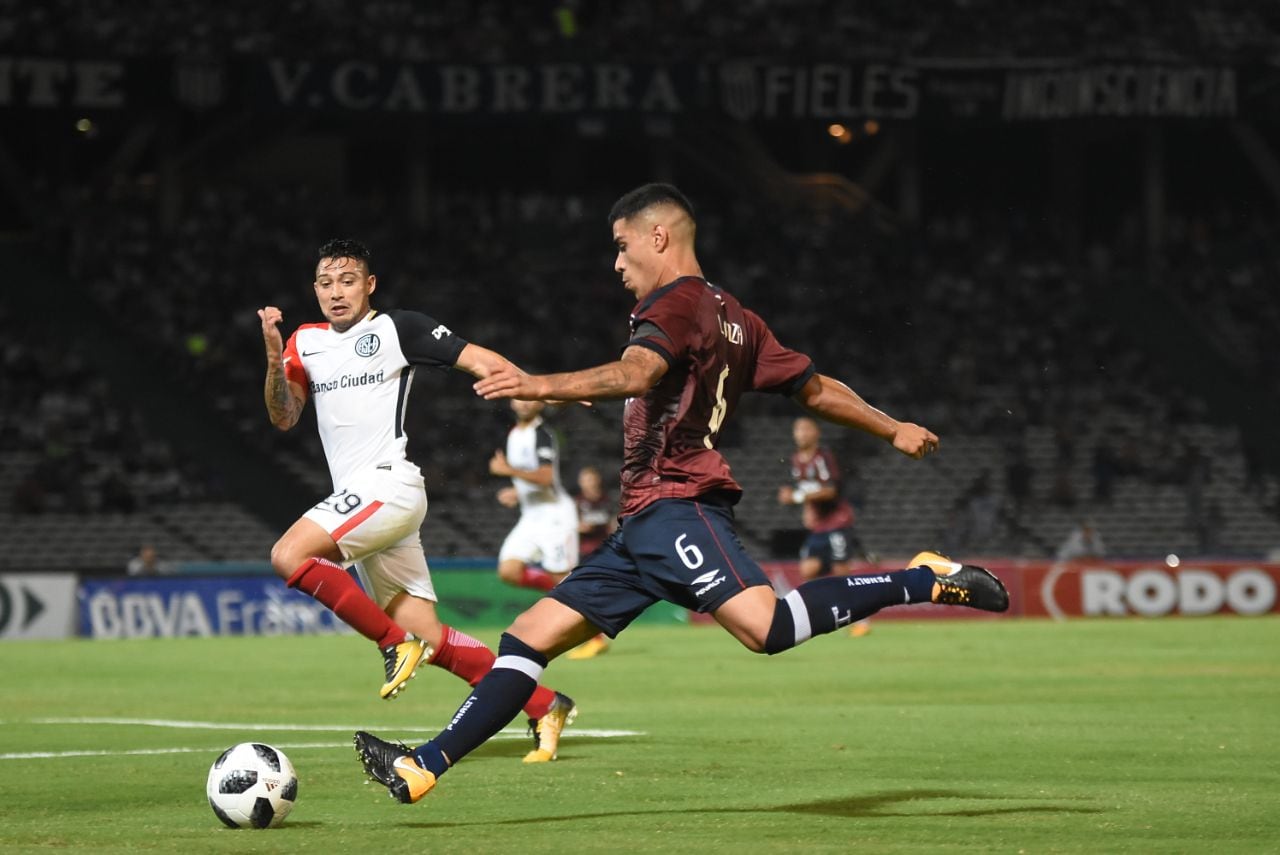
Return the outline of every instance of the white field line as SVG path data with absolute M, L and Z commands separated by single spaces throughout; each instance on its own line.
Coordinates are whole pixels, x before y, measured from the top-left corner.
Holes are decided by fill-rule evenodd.
M 234 730 L 254 733 L 301 732 L 351 732 L 361 729 L 369 729 L 371 725 L 315 725 L 230 723 L 159 719 L 79 717 L 53 717 L 4 722 L 0 724 L 98 725 L 138 726 L 194 730 Z M 0 753 L 0 760 L 85 757 L 206 753 L 213 749 L 205 747 L 175 747 L 166 748 L 119 750 L 83 750 Z M 574 728 L 566 735 L 590 738 L 614 738 L 630 736 L 644 736 L 643 732 L 630 730 Z M 283 749 L 350 748 L 350 742 L 292 743 L 271 743 L 276 747 Z M 509 728 L 495 735 L 494 739 L 527 739 L 529 734 L 522 728 Z M 387 727 L 373 727 L 378 730 L 394 729 Z
M 87 757 L 141 756 L 199 753 L 210 754 L 218 749 L 188 747 L 120 750 L 82 750 L 0 753 L 0 760 L 53 759 Z M 349 743 L 277 743 L 273 746 L 280 749 L 301 749 L 350 747 Z

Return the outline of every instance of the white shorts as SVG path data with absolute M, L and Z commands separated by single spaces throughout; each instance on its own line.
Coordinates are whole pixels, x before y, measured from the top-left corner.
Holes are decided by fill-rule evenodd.
M 427 498 L 421 478 L 410 479 L 386 470 L 375 469 L 358 475 L 342 488 L 306 512 L 303 516 L 321 526 L 337 543 L 346 562 L 355 564 L 363 586 L 378 605 L 384 609 L 400 591 L 433 602 L 437 600 L 421 543 L 420 528 L 427 512 Z
M 551 573 L 567 573 L 578 564 L 579 548 L 576 507 L 571 503 L 566 503 L 523 513 L 516 525 L 503 542 L 499 555 L 499 562 L 516 558 L 527 564 L 536 564 Z

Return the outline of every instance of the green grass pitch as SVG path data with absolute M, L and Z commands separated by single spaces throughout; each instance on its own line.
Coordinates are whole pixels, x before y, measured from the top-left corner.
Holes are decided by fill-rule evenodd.
M 737 852 L 1260 852 L 1280 849 L 1280 618 L 1140 620 L 878 623 L 867 638 L 828 637 L 773 659 L 750 655 L 715 627 L 635 627 L 599 660 L 553 664 L 547 681 L 577 698 L 581 711 L 554 764 L 524 767 L 525 737 L 494 740 L 452 771 L 422 804 L 402 807 L 364 779 L 349 742 L 356 726 L 412 742 L 439 729 L 465 695 L 463 683 L 427 667 L 396 702 L 377 700 L 382 662 L 371 646 L 352 636 L 0 644 L 0 852 L 185 852 Z M 205 802 L 207 768 L 226 746 L 250 739 L 278 745 L 291 757 L 301 777 L 298 805 L 281 829 L 265 831 L 224 830 Z M 494 643 L 497 629 L 476 633 Z

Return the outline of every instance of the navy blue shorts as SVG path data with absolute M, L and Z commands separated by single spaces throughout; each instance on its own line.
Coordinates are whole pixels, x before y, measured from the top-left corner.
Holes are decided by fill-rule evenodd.
M 820 576 L 832 573 L 833 565 L 850 560 L 855 552 L 861 552 L 860 544 L 851 527 L 826 532 L 810 533 L 801 550 L 801 559 L 818 558 L 821 562 Z
M 761 568 L 746 553 L 734 530 L 732 505 L 706 500 L 661 499 L 636 514 L 623 518 L 621 526 L 601 546 L 546 595 L 579 612 L 612 638 L 649 607 L 661 599 L 698 612 L 711 612 L 748 587 L 771 584 Z

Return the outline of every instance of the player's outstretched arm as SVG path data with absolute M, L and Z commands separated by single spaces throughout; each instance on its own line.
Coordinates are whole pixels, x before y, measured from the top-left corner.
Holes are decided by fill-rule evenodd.
M 530 375 L 513 366 L 497 370 L 473 386 L 478 395 L 488 400 L 507 398 L 552 401 L 584 401 L 626 398 L 642 395 L 654 386 L 667 371 L 667 363 L 661 356 L 646 347 L 632 346 L 625 350 L 620 360 L 600 366 L 573 372 L 545 375 Z
M 282 321 L 282 313 L 277 307 L 269 306 L 257 311 L 261 321 L 267 362 L 267 368 L 264 389 L 264 399 L 271 423 L 281 431 L 287 431 L 297 424 L 305 404 L 306 392 L 301 386 L 286 377 L 284 367 L 283 342 L 277 325 Z
M 939 438 L 929 430 L 913 423 L 899 422 L 866 402 L 844 383 L 824 375 L 815 374 L 795 396 L 795 400 L 811 414 L 840 425 L 857 428 L 889 441 L 900 452 L 917 459 L 938 450 Z
M 472 343 L 468 343 L 459 354 L 455 367 L 479 379 L 487 378 L 497 370 L 504 367 L 517 370 L 513 363 L 504 356 L 494 351 Z

